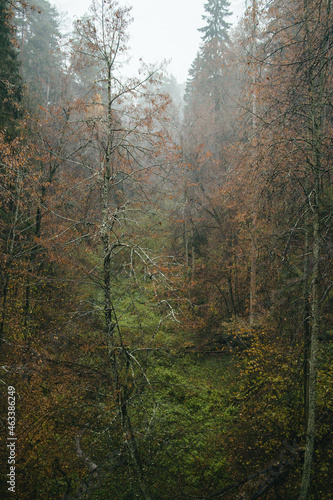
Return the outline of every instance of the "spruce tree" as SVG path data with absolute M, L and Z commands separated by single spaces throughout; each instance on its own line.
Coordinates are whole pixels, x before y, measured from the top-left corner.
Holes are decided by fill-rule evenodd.
M 21 8 L 16 16 L 17 36 L 18 42 L 20 46 L 20 55 L 22 67 L 22 76 L 26 88 L 27 104 L 30 111 L 41 106 L 46 107 L 54 104 L 57 100 L 59 92 L 60 81 L 62 70 L 63 56 L 60 49 L 60 44 L 61 34 L 59 28 L 60 21 L 58 12 L 55 7 L 51 6 L 48 0 L 29 0 L 26 7 Z
M 226 0 L 208 0 L 208 2 L 203 6 L 207 14 L 202 16 L 203 19 L 206 23 L 206 25 L 198 30 L 203 33 L 202 37 L 203 43 L 209 43 L 215 40 L 228 42 L 229 40 L 228 30 L 231 25 L 224 19 L 232 14 L 229 11 L 230 3 Z
M 0 1 L 0 131 L 5 133 L 8 138 L 15 134 L 15 123 L 18 119 L 20 115 L 20 108 L 21 92 L 22 88 L 17 53 L 13 41 L 13 31 L 11 9 L 10 1 L 4 0 Z
M 213 108 L 217 112 L 221 109 L 223 94 L 224 61 L 229 41 L 229 37 L 228 32 L 230 24 L 224 19 L 232 14 L 228 10 L 230 3 L 226 0 L 209 0 L 204 6 L 206 14 L 201 17 L 207 22 L 204 27 L 198 29 L 199 32 L 203 33 L 201 37 L 203 42 L 199 52 L 190 69 L 186 87 L 185 101 L 189 104 L 191 101 L 191 94 L 195 102 L 204 100 L 208 98 L 213 102 Z

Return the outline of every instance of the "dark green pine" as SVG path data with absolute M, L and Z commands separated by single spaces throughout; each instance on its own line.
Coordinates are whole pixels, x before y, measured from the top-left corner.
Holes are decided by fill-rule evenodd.
M 18 61 L 18 54 L 13 42 L 13 33 L 12 18 L 10 10 L 10 2 L 6 0 L 1 0 L 0 3 L 0 131 L 5 133 L 6 136 L 11 137 L 15 134 L 16 123 L 20 116 L 20 105 L 22 88 L 22 84 L 20 74 L 20 65 Z
M 205 27 L 199 28 L 199 31 L 203 33 L 202 38 L 203 42 L 208 43 L 214 40 L 223 41 L 229 41 L 228 30 L 231 26 L 230 23 L 226 22 L 225 18 L 231 15 L 229 11 L 230 3 L 226 0 L 208 0 L 204 7 L 206 15 L 201 16 L 206 23 Z

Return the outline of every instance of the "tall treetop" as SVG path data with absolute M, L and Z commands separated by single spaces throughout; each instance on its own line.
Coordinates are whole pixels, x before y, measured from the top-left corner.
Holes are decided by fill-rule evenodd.
M 204 6 L 205 11 L 207 14 L 202 16 L 203 20 L 206 21 L 206 25 L 198 30 L 203 33 L 202 38 L 203 42 L 210 42 L 217 38 L 220 41 L 229 41 L 228 30 L 232 24 L 226 22 L 225 18 L 231 15 L 231 12 L 229 12 L 230 2 L 227 0 L 209 0 Z

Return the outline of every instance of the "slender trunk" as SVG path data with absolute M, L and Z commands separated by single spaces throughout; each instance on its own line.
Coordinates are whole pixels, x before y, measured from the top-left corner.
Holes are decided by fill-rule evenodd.
M 308 413 L 307 432 L 303 471 L 300 495 L 298 500 L 306 500 L 308 496 L 313 458 L 315 438 L 316 416 L 317 377 L 318 338 L 319 332 L 319 292 L 318 288 L 319 276 L 320 244 L 319 219 L 318 206 L 318 196 L 316 192 L 316 206 L 314 207 L 313 222 L 313 258 L 312 289 L 312 304 L 311 347 L 309 363 L 309 380 L 308 385 L 309 389 L 308 398 Z
M 23 324 L 24 328 L 23 327 L 24 332 L 24 336 L 25 340 L 27 339 L 28 335 L 28 328 L 30 320 L 30 286 L 29 273 L 27 277 L 27 282 L 25 292 L 24 316 L 24 320 Z
M 192 283 L 194 282 L 195 274 L 195 263 L 196 265 L 195 258 L 195 248 L 193 244 L 192 244 L 192 248 L 191 252 L 192 256 L 191 276 Z M 192 242 L 194 241 L 194 236 L 193 225 L 193 221 L 192 223 L 191 234 Z
M 309 253 L 310 249 L 309 242 L 309 229 L 308 212 L 307 209 L 304 223 L 305 225 L 304 257 L 304 267 L 303 274 L 304 278 L 303 291 L 303 301 L 304 305 L 303 318 L 304 344 L 304 416 L 305 432 L 307 431 L 308 425 L 309 403 L 309 388 L 310 366 L 310 349 L 311 343 L 310 320 L 310 313 L 311 315 L 310 305 L 309 274 Z
M 256 183 L 254 183 L 254 199 L 252 209 L 251 232 L 250 263 L 250 313 L 249 318 L 250 326 L 254 326 L 256 311 L 257 287 L 257 244 L 256 235 L 257 227 L 256 188 Z M 256 0 L 253 0 L 252 9 L 252 31 L 253 42 L 252 54 L 254 67 L 253 71 L 252 82 L 253 87 L 252 94 L 252 129 L 253 137 L 254 159 L 254 170 L 256 169 L 257 160 L 256 159 L 257 152 L 256 151 L 256 144 L 257 124 L 256 120 L 257 110 L 257 103 L 255 86 L 256 82 L 256 47 L 257 25 L 257 4 Z M 257 174 L 254 171 L 253 177 Z
M 38 248 L 35 243 L 32 250 L 30 255 L 26 286 L 25 293 L 24 318 L 24 324 L 23 322 L 25 339 L 27 339 L 29 323 L 30 319 L 30 302 L 31 294 L 30 273 L 33 268 L 33 264 L 36 260 L 38 252 Z M 42 208 L 45 202 L 46 189 L 43 184 L 41 191 L 40 203 L 37 207 L 36 214 L 35 231 L 35 235 L 38 239 L 41 235 L 42 215 L 43 217 Z M 51 183 L 53 176 L 50 175 L 49 183 Z
M 188 236 L 187 217 L 184 209 L 184 230 L 185 248 L 185 260 L 186 272 L 187 276 L 189 272 L 189 247 Z
M 42 216 L 43 216 L 42 211 L 42 207 L 45 202 L 46 190 L 45 186 L 43 185 L 41 189 L 41 193 L 39 206 L 37 208 L 36 215 L 36 219 L 35 234 L 37 238 L 40 237 L 41 232 Z M 52 175 L 52 179 L 50 175 L 50 177 L 49 181 L 51 184 L 53 177 Z
M 121 380 L 120 369 L 127 362 L 125 349 L 117 350 L 115 342 L 115 331 L 119 331 L 119 327 L 112 303 L 111 296 L 112 277 L 111 272 L 112 271 L 111 264 L 113 245 L 111 238 L 112 229 L 116 219 L 116 214 L 110 214 L 109 203 L 111 190 L 114 186 L 114 173 L 113 158 L 114 136 L 112 110 L 112 84 L 111 65 L 108 69 L 107 108 L 107 141 L 103 166 L 102 209 L 102 222 L 101 237 L 103 252 L 104 308 L 105 328 L 105 332 L 108 344 L 109 355 L 115 396 L 118 404 L 123 436 L 128 449 L 136 478 L 144 500 L 150 500 L 145 483 L 139 452 L 135 436 L 133 430 L 130 416 L 128 412 L 128 402 L 129 398 L 128 387 L 126 380 Z
M 110 239 L 110 234 L 112 230 L 114 219 L 110 220 L 109 208 L 110 188 L 113 175 L 112 174 L 112 112 L 111 107 L 112 103 L 111 94 L 111 68 L 109 68 L 108 89 L 108 103 L 107 112 L 108 134 L 104 160 L 103 165 L 102 207 L 102 221 L 101 238 L 103 250 L 103 271 L 104 293 L 104 306 L 105 332 L 108 342 L 110 359 L 114 378 L 115 389 L 116 388 L 118 376 L 117 374 L 116 363 L 114 348 L 114 333 L 115 323 L 113 320 L 111 294 L 111 257 L 112 249 Z
M 5 322 L 6 318 L 6 314 L 7 296 L 9 285 L 9 275 L 7 275 L 5 279 L 5 281 L 2 292 L 2 308 L 0 326 L 0 346 L 1 344 L 3 339 Z
M 326 54 L 322 49 L 319 64 L 320 71 L 315 74 L 312 64 L 308 70 L 309 106 L 308 122 L 311 133 L 311 149 L 312 161 L 309 167 L 314 177 L 314 187 L 308 198 L 309 208 L 312 212 L 313 248 L 313 262 L 311 300 L 311 327 L 308 384 L 308 407 L 306 441 L 302 480 L 299 500 L 304 500 L 308 499 L 316 433 L 316 409 L 318 357 L 318 341 L 320 320 L 319 289 L 320 239 L 320 217 L 319 212 L 322 177 L 322 147 L 324 134 L 323 123 L 325 108 L 325 97 L 324 92 L 326 84 L 325 78 L 326 66 L 325 62 Z M 312 44 L 317 42 L 319 27 L 310 29 L 313 13 L 309 7 L 309 0 L 304 0 L 305 25 L 308 61 L 311 61 L 315 48 Z M 326 16 L 323 12 L 323 20 L 329 20 L 330 5 L 328 2 Z
M 234 257 L 234 264 L 235 282 L 235 290 L 237 305 L 237 309 L 236 314 L 239 315 L 240 313 L 240 299 L 239 290 L 238 277 L 238 273 L 237 256 L 235 252 Z
M 123 390 L 123 394 L 121 396 L 121 409 L 122 421 L 124 440 L 127 446 L 136 476 L 144 499 L 146 500 L 150 500 L 150 496 L 145 483 L 144 478 L 143 470 L 141 460 L 130 417 L 128 413 L 128 407 L 127 403 L 129 398 L 129 396 L 126 385 Z
M 256 309 L 257 284 L 257 252 L 256 229 L 256 208 L 253 209 L 252 218 L 251 244 L 250 255 L 250 262 L 251 266 L 250 273 L 250 326 L 253 326 L 255 321 Z
M 233 316 L 236 316 L 236 311 L 234 297 L 233 289 L 232 284 L 232 280 L 230 275 L 227 279 L 229 287 L 230 298 L 232 311 Z

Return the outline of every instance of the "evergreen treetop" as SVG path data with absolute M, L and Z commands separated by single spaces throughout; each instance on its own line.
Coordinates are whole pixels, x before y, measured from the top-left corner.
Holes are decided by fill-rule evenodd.
M 205 26 L 197 30 L 203 33 L 202 38 L 204 43 L 208 42 L 208 43 L 216 39 L 220 41 L 229 41 L 228 30 L 232 24 L 226 22 L 225 18 L 231 15 L 231 12 L 229 12 L 230 2 L 227 0 L 209 0 L 204 6 L 205 11 L 207 14 L 202 16 L 203 20 L 206 21 L 206 26 Z

